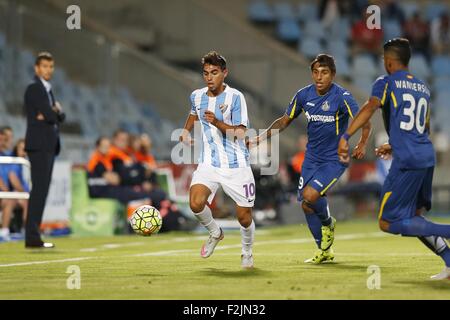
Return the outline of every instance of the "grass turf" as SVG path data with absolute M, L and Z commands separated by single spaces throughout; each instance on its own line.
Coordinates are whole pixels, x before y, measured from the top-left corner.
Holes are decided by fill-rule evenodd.
M 416 239 L 389 235 L 379 232 L 375 221 L 338 222 L 334 247 L 335 253 L 335 262 L 321 265 L 307 265 L 302 262 L 313 255 L 315 247 L 306 225 L 258 229 L 254 248 L 255 270 L 240 270 L 240 233 L 235 231 L 226 232 L 225 238 L 218 246 L 213 256 L 205 260 L 198 255 L 206 234 L 170 233 L 146 238 L 132 235 L 103 238 L 54 238 L 57 248 L 51 251 L 36 251 L 24 250 L 22 242 L 0 244 L 0 299 L 315 299 L 450 299 L 450 281 L 434 282 L 429 280 L 430 275 L 440 272 L 443 267 L 443 262 Z M 79 266 L 81 274 L 81 288 L 77 290 L 68 290 L 66 283 L 70 274 L 66 272 L 69 265 Z M 373 290 L 367 288 L 368 268 L 372 265 L 379 266 L 381 273 L 381 288 Z

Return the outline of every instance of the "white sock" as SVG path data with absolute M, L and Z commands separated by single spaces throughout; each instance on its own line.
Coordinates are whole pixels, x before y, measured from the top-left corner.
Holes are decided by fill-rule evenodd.
M 247 255 L 252 255 L 252 248 L 254 240 L 255 229 L 255 225 L 253 219 L 252 222 L 250 226 L 246 228 L 245 228 L 241 226 L 240 230 L 242 238 L 242 254 Z
M 10 233 L 9 228 L 1 228 L 0 230 L 0 234 L 4 236 L 8 236 Z
M 195 214 L 196 217 L 200 223 L 202 225 L 209 231 L 210 235 L 216 238 L 220 236 L 221 232 L 219 227 L 213 217 L 210 209 L 206 204 L 204 208 L 201 212 Z

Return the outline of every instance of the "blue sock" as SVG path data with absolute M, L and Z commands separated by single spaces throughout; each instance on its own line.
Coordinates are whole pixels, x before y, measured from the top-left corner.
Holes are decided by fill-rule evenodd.
M 450 267 L 450 248 L 446 247 L 440 254 L 439 252 L 439 256 L 444 260 L 446 267 Z
M 415 217 L 408 219 L 401 220 L 390 224 L 389 228 L 389 232 L 395 234 L 400 234 L 404 236 L 439 236 L 445 238 L 450 238 L 450 225 L 437 224 L 427 220 L 421 216 L 415 216 Z
M 323 226 L 328 226 L 331 224 L 332 220 L 330 215 L 329 214 L 328 209 L 328 205 L 327 201 L 325 197 L 321 197 L 313 204 L 309 204 L 309 205 L 314 211 L 319 218 Z
M 322 231 L 321 230 L 322 224 L 317 214 L 311 213 L 312 214 L 305 213 L 306 220 L 308 224 L 308 226 L 310 230 L 319 249 L 320 249 L 322 235 Z

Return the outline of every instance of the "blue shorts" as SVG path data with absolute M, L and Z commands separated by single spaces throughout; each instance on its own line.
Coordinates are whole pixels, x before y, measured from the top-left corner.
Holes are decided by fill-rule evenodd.
M 336 183 L 339 178 L 344 172 L 347 167 L 338 161 L 334 161 L 325 163 L 314 163 L 310 161 L 305 160 L 302 167 L 301 176 L 299 181 L 298 194 L 298 200 L 299 202 L 303 201 L 303 191 L 304 187 L 308 185 L 313 188 L 319 192 L 321 196 L 324 196 L 329 189 Z
M 382 189 L 382 193 L 378 218 L 389 222 L 393 222 L 414 217 L 417 209 L 424 208 L 429 211 L 431 207 L 432 189 L 432 183 L 434 168 L 435 166 L 421 169 L 400 169 L 393 163 Z

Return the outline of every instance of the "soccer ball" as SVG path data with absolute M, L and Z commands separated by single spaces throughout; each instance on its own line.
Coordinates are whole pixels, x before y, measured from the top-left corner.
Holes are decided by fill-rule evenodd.
M 160 213 L 157 209 L 152 206 L 148 205 L 143 205 L 135 210 L 132 215 L 130 219 L 130 223 L 133 230 L 138 234 L 144 236 L 149 236 L 158 233 L 161 228 L 162 224 L 162 218 Z

